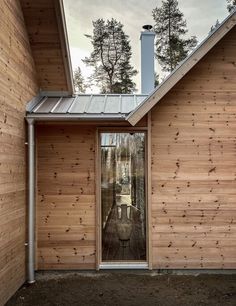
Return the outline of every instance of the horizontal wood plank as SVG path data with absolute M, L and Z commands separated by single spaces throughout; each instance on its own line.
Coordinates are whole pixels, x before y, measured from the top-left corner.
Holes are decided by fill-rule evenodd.
M 236 164 L 235 160 L 236 152 L 236 138 L 235 134 L 236 122 L 236 67 L 234 63 L 236 59 L 236 28 L 234 27 L 183 79 L 154 107 L 151 113 L 152 121 L 152 134 L 151 138 L 152 154 L 152 206 L 151 210 L 152 222 L 153 268 L 203 269 L 234 269 L 236 265 L 236 206 Z
M 38 184 L 37 225 L 38 269 L 95 269 L 95 155 L 95 129 L 87 126 L 83 127 L 75 125 L 73 126 L 52 126 L 48 132 L 48 127 L 44 126 L 38 126 L 37 131 L 37 149 Z

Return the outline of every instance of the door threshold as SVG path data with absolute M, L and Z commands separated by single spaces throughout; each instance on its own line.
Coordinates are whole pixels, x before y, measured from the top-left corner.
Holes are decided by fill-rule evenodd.
M 128 269 L 148 269 L 148 263 L 146 262 L 141 262 L 137 263 L 133 262 L 127 263 L 119 262 L 115 262 L 113 263 L 102 263 L 99 265 L 99 269 L 121 269 L 119 270 Z

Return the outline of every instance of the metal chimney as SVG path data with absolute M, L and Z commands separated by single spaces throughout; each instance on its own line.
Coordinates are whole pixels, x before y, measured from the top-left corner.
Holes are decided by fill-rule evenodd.
M 141 39 L 141 93 L 144 94 L 149 94 L 153 91 L 155 82 L 154 63 L 154 42 L 155 34 L 153 30 L 151 25 L 144 25 L 143 27 L 144 31 L 141 32 L 140 41 Z

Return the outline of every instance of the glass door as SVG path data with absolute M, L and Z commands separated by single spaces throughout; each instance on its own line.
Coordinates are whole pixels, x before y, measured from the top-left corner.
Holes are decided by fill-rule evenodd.
M 102 262 L 121 262 L 146 261 L 146 200 L 145 167 L 145 132 L 140 132 L 114 133 L 100 133 L 101 153 L 101 222 Z

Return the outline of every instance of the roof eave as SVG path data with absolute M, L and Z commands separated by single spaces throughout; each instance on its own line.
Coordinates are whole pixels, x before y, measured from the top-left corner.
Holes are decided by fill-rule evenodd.
M 69 46 L 68 34 L 67 30 L 63 0 L 54 0 L 55 6 L 56 15 L 58 23 L 58 27 L 60 39 L 60 41 L 62 48 L 62 53 L 65 71 L 68 90 L 69 94 L 74 94 L 73 76 L 73 72 L 72 68 L 70 51 Z
M 163 82 L 156 88 L 154 90 L 136 109 L 129 114 L 126 118 L 129 123 L 134 126 L 172 89 L 196 64 L 219 42 L 236 24 L 236 11 L 235 11 L 227 17 L 218 28 L 201 43 Z

